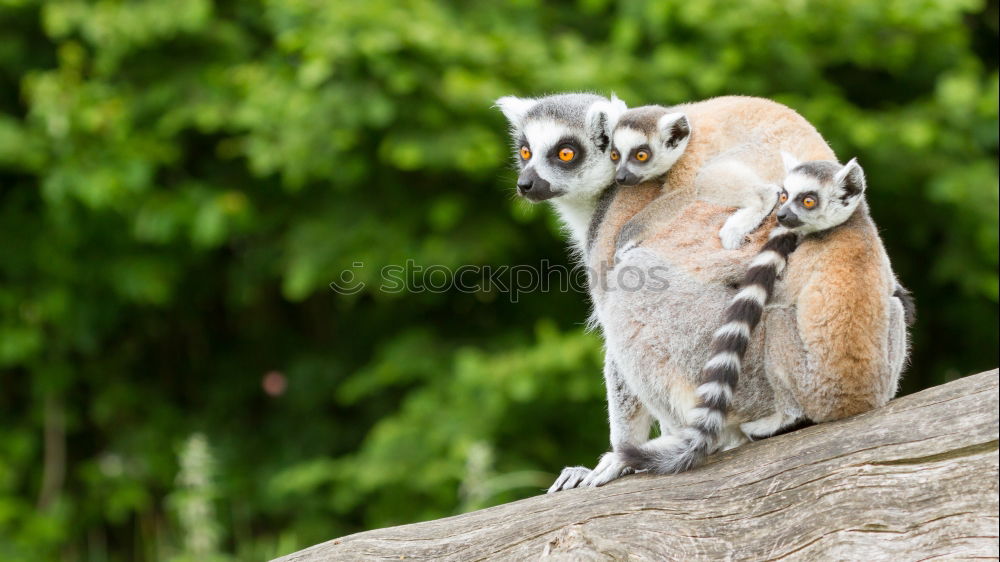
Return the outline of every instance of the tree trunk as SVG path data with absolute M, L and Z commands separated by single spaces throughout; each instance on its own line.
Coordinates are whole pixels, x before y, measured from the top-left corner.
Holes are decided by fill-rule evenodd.
M 750 444 L 715 456 L 700 468 L 674 476 L 632 475 L 596 489 L 579 489 L 540 496 L 440 520 L 369 531 L 332 540 L 279 559 L 283 561 L 402 559 L 462 560 L 507 559 L 607 560 L 783 559 L 908 560 L 998 556 L 998 376 L 995 369 L 901 398 L 875 411 Z

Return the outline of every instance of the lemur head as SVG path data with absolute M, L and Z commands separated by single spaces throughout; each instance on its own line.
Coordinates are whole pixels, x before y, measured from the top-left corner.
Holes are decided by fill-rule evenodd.
M 851 216 L 862 200 L 866 184 L 864 173 L 856 159 L 851 159 L 845 166 L 831 161 L 815 161 L 801 162 L 787 152 L 781 152 L 786 173 L 783 188 L 779 195 L 779 209 L 777 215 L 778 223 L 803 235 L 828 229 L 843 223 Z
M 627 108 L 623 102 L 614 96 L 610 99 L 591 94 L 561 94 L 534 99 L 509 96 L 498 99 L 495 103 L 509 120 L 520 172 L 517 182 L 517 193 L 533 203 L 559 197 L 566 199 L 596 197 L 613 181 L 614 164 L 609 157 L 611 134 L 617 120 Z
M 612 150 L 610 156 L 617 167 L 615 179 L 620 185 L 634 185 L 660 177 L 666 174 L 684 152 L 691 137 L 691 127 L 688 119 L 683 113 L 673 112 L 661 106 L 644 106 L 627 111 L 619 120 L 613 135 Z

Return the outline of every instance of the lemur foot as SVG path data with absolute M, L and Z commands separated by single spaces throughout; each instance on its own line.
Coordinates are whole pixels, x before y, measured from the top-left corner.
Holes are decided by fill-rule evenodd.
M 795 427 L 806 421 L 803 417 L 779 412 L 751 422 L 747 422 L 740 425 L 741 429 L 746 436 L 752 440 L 758 440 L 767 438 L 782 432 L 788 428 Z
M 582 482 L 580 487 L 596 487 L 604 485 L 625 475 L 630 474 L 634 471 L 626 465 L 618 454 L 614 452 L 608 452 L 602 456 L 598 464 Z
M 578 487 L 581 483 L 592 471 L 584 466 L 579 466 L 575 467 L 565 467 L 557 479 L 547 491 L 547 494 Z
M 745 227 L 743 224 L 732 224 L 728 221 L 719 232 L 719 234 L 723 248 L 728 249 L 738 249 L 743 243 L 749 231 Z

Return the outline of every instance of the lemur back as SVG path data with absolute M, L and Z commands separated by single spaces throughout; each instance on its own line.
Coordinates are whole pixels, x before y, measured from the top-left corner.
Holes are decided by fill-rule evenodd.
M 617 123 L 612 139 L 611 157 L 617 167 L 616 180 L 619 185 L 630 186 L 649 181 L 663 184 L 667 174 L 682 155 L 693 135 L 697 134 L 682 107 L 670 108 L 655 105 L 635 108 L 625 112 Z M 741 246 L 748 234 L 758 227 L 774 206 L 776 187 L 763 181 L 756 173 L 741 161 L 741 152 L 754 150 L 751 142 L 745 145 L 737 143 L 728 150 L 718 155 L 705 165 L 695 179 L 694 186 L 698 199 L 739 209 L 726 221 L 719 234 L 723 248 L 734 249 Z
M 743 361 L 754 331 L 763 317 L 765 306 L 773 294 L 776 281 L 786 266 L 788 257 L 795 249 L 803 236 L 829 231 L 843 224 L 855 211 L 863 199 L 865 184 L 863 171 L 854 159 L 844 166 L 828 161 L 798 162 L 792 155 L 782 152 L 787 174 L 784 187 L 778 197 L 781 205 L 777 213 L 778 225 L 772 231 L 767 242 L 750 264 L 737 293 L 724 313 L 724 324 L 713 334 L 710 359 L 705 364 L 696 393 L 698 404 L 692 412 L 690 425 L 679 433 L 679 438 L 656 446 L 631 446 L 622 451 L 626 462 L 632 469 L 663 473 L 681 472 L 697 464 L 712 451 L 726 423 L 726 418 L 743 366 Z M 796 417 L 791 419 L 781 410 L 766 418 L 743 424 L 742 428 L 760 431 L 768 435 L 747 435 L 751 437 L 764 437 L 801 420 Z

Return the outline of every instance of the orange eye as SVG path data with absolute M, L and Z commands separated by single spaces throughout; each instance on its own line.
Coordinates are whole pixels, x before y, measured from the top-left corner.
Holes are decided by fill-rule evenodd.
M 805 197 L 802 201 L 802 206 L 807 209 L 811 209 L 815 207 L 817 203 L 816 198 L 809 196 L 811 197 Z
M 574 159 L 575 155 L 575 151 L 571 148 L 565 147 L 559 150 L 558 156 L 560 160 L 564 162 L 568 162 Z
M 635 154 L 634 158 L 640 162 L 644 162 L 648 160 L 650 156 L 649 152 L 645 150 L 640 150 Z
M 612 150 L 610 154 L 611 160 L 616 162 L 619 160 L 620 156 L 619 152 L 616 150 Z
M 524 160 L 528 160 L 531 158 L 531 154 L 532 154 L 530 150 L 527 146 L 522 146 L 519 151 L 519 153 L 520 157 Z
M 783 203 L 787 202 L 788 198 L 788 194 L 786 192 L 782 192 L 779 196 L 779 202 L 783 204 Z

